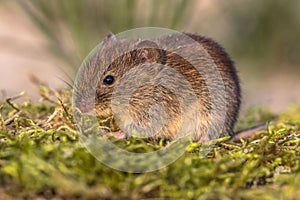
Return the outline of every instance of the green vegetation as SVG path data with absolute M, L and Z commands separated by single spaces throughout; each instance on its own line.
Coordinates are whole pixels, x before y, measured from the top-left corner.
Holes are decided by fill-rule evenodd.
M 218 142 L 206 156 L 199 156 L 199 152 L 203 151 L 203 145 L 193 143 L 186 149 L 186 153 L 179 159 L 170 165 L 155 172 L 140 174 L 136 174 L 120 172 L 110 168 L 98 161 L 78 142 L 78 134 L 72 122 L 72 117 L 70 97 L 71 93 L 67 91 L 60 92 L 41 86 L 39 91 L 43 99 L 38 103 L 33 103 L 29 100 L 21 101 L 20 97 L 10 98 L 0 104 L 1 115 L 0 128 L 0 182 L 2 186 L 0 190 L 0 196 L 7 199 L 24 198 L 30 199 L 40 197 L 48 198 L 81 199 L 130 199 L 153 198 L 204 199 L 258 199 L 297 199 L 300 194 L 298 187 L 300 183 L 300 138 L 300 107 L 296 107 L 279 116 L 274 116 L 257 109 L 250 111 L 248 116 L 241 121 L 243 127 L 247 127 L 252 123 L 259 123 L 266 120 L 269 115 L 271 120 L 268 129 L 257 133 L 250 138 L 236 143 L 229 141 Z M 123 148 L 134 152 L 149 151 L 162 147 L 162 143 L 147 142 L 132 138 L 126 141 L 117 141 Z M 18 98 L 20 103 L 13 103 Z

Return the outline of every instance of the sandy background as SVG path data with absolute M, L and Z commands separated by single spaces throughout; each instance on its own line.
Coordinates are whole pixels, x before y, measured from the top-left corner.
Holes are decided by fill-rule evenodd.
M 54 58 L 45 48 L 47 41 L 42 34 L 30 21 L 27 16 L 16 7 L 10 7 L 7 9 L 4 7 L 0 7 L 0 43 L 1 41 L 0 50 L 0 89 L 3 95 L 4 92 L 7 97 L 15 95 L 22 91 L 26 91 L 27 95 L 37 99 L 37 86 L 30 81 L 30 75 L 34 75 L 44 82 L 55 88 L 59 88 L 65 86 L 65 83 L 59 79 L 67 80 L 65 73 L 66 69 L 63 64 Z

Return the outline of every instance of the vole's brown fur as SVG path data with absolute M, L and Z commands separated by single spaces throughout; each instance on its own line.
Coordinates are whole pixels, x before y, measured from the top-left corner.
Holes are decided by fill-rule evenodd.
M 153 137 L 174 139 L 180 130 L 180 122 L 186 120 L 185 127 L 193 127 L 191 131 L 194 135 L 194 140 L 200 142 L 219 137 L 219 131 L 232 136 L 234 125 L 237 119 L 240 106 L 240 91 L 239 80 L 233 62 L 221 46 L 212 40 L 195 34 L 174 34 L 161 37 L 152 41 L 148 40 L 116 40 L 111 34 L 106 38 L 101 47 L 92 54 L 79 75 L 78 81 L 75 85 L 77 97 L 75 103 L 80 110 L 84 112 L 91 110 L 91 106 L 95 105 L 95 111 L 99 116 L 106 117 L 113 115 L 111 100 L 116 97 L 116 105 L 124 105 L 128 99 L 123 99 L 124 94 L 132 93 L 129 100 L 129 112 L 119 110 L 117 115 L 125 115 L 129 113 L 130 116 L 121 116 L 121 129 L 129 136 L 134 131 L 144 131 L 138 127 L 145 127 L 149 126 L 147 130 L 155 131 L 155 125 L 165 119 L 164 127 Z M 160 111 L 153 109 L 154 115 L 150 117 L 149 108 L 158 103 L 164 108 L 165 115 L 161 115 Z M 161 74 L 168 74 L 168 71 L 163 71 L 165 66 L 180 74 L 181 78 L 172 75 L 166 76 Z M 102 81 L 109 75 L 114 76 L 114 82 L 111 86 Z M 129 71 L 139 65 L 144 69 L 137 73 Z M 180 99 L 186 99 L 187 106 L 182 109 Z M 121 84 L 121 92 L 114 94 L 114 90 Z M 189 83 L 192 90 L 187 92 L 185 84 Z M 168 85 L 156 84 L 167 79 Z M 133 90 L 132 83 L 135 83 L 140 86 Z M 190 98 L 192 92 L 198 100 Z M 131 123 L 125 120 L 131 116 Z M 193 42 L 187 42 L 186 37 Z M 220 74 L 219 80 L 215 74 Z M 140 79 L 145 82 L 139 84 Z M 213 107 L 217 111 L 212 113 Z M 214 107 L 213 101 L 218 105 Z M 94 95 L 96 99 L 91 99 Z M 214 63 L 216 68 L 212 67 Z

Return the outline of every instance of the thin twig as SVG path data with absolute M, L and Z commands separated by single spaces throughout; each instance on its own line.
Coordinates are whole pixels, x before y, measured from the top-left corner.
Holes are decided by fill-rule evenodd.
M 20 110 L 10 118 L 4 121 L 4 126 L 8 126 L 9 125 L 13 122 L 15 118 L 19 117 L 19 115 L 23 112 Z
M 7 104 L 8 104 L 14 109 L 18 112 L 21 110 L 12 104 L 14 103 L 10 102 L 13 101 L 23 96 L 24 96 L 25 92 L 22 92 L 16 96 L 9 98 L 6 99 Z
M 41 97 L 45 100 L 50 102 L 51 103 L 56 104 L 54 105 L 60 106 L 60 104 L 54 100 L 52 99 L 48 96 L 43 93 L 40 93 Z

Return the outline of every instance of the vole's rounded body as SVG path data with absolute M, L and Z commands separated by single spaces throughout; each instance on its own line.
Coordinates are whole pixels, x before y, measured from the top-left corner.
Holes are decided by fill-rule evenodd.
M 233 62 L 221 46 L 212 40 L 195 34 L 179 33 L 165 36 L 152 40 L 117 40 L 111 34 L 107 37 L 100 48 L 94 52 L 80 73 L 81 81 L 75 84 L 78 100 L 74 103 L 83 111 L 87 111 L 92 102 L 95 101 L 94 111 L 101 117 L 108 117 L 114 115 L 114 107 L 129 103 L 128 112 L 122 110 L 117 112 L 122 117 L 120 128 L 129 137 L 138 127 L 153 126 L 165 119 L 164 125 L 155 136 L 148 137 L 158 138 L 175 139 L 184 115 L 187 120 L 185 124 L 192 124 L 192 132 L 194 140 L 200 142 L 209 140 L 222 133 L 232 136 L 234 125 L 237 119 L 240 106 L 240 91 L 239 80 Z M 164 108 L 163 114 L 152 105 L 158 104 Z M 139 66 L 143 69 L 134 73 L 135 66 Z M 181 104 L 186 99 L 186 105 L 183 110 Z M 183 37 L 188 37 L 192 43 L 186 41 Z M 167 74 L 171 71 L 181 75 Z M 94 96 L 94 100 L 88 100 L 90 96 Z M 130 98 L 121 98 L 130 94 Z M 213 126 L 222 128 L 211 128 Z

